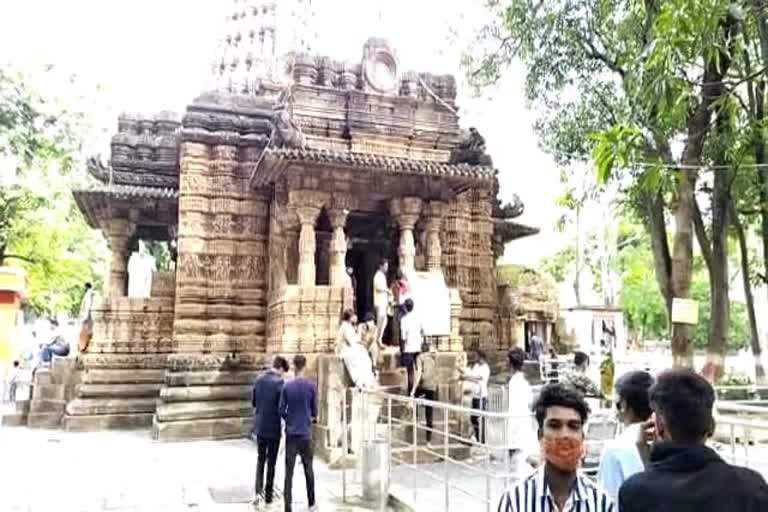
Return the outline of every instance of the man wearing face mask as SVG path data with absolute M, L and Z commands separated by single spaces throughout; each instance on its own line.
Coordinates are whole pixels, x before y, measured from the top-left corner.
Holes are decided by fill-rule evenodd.
M 652 419 L 644 425 L 654 431 L 655 440 L 650 451 L 650 460 L 647 471 L 632 476 L 620 488 L 618 501 L 622 512 L 711 512 L 730 511 L 749 512 L 768 511 L 768 485 L 758 473 L 749 469 L 728 464 L 704 443 L 714 432 L 715 424 L 712 412 L 715 396 L 712 386 L 701 376 L 689 370 L 677 369 L 667 371 L 658 376 L 656 383 L 650 390 L 650 402 L 653 413 Z
M 574 389 L 558 384 L 551 384 L 544 387 L 534 405 L 534 410 L 544 463 L 535 473 L 517 483 L 502 495 L 498 508 L 498 512 L 575 512 L 579 511 L 604 512 L 618 512 L 611 498 L 577 470 L 584 455 L 584 429 L 589 413 L 589 408 L 582 395 Z

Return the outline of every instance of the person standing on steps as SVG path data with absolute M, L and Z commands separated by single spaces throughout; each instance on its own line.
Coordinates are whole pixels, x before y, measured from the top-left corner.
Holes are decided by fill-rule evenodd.
M 254 408 L 254 432 L 257 438 L 257 445 L 258 449 L 254 506 L 259 507 L 263 501 L 268 506 L 273 502 L 275 469 L 279 449 L 281 434 L 281 419 L 279 411 L 280 399 L 284 383 L 283 376 L 289 369 L 287 360 L 280 356 L 276 356 L 273 361 L 272 368 L 255 381 L 253 388 L 252 404 Z M 264 484 L 265 465 L 266 467 L 266 488 Z
M 472 383 L 472 408 L 478 410 L 483 411 L 487 410 L 488 388 L 488 384 L 490 377 L 490 370 L 485 353 L 478 349 L 470 353 L 471 360 L 468 370 L 461 370 L 461 379 Z M 475 440 L 481 444 L 485 444 L 485 419 L 477 415 L 471 415 L 471 421 L 473 428 Z
M 400 322 L 400 328 L 402 339 L 402 364 L 406 367 L 407 375 L 407 393 L 410 394 L 416 389 L 414 383 L 416 362 L 422 349 L 424 330 L 419 318 L 413 311 L 414 307 L 414 303 L 411 299 L 407 299 L 404 304 L 405 313 Z
M 297 455 L 300 457 L 304 470 L 309 508 L 311 512 L 316 512 L 313 464 L 313 454 L 311 432 L 311 426 L 317 417 L 317 390 L 315 384 L 303 375 L 306 365 L 306 359 L 304 355 L 298 353 L 293 359 L 294 379 L 286 383 L 283 388 L 279 405 L 280 414 L 285 422 L 286 445 L 284 494 L 285 512 L 292 512 L 292 486 L 293 474 Z
M 420 355 L 416 360 L 416 372 L 414 385 L 411 391 L 411 397 L 422 398 L 435 402 L 438 398 L 438 381 L 439 377 L 438 372 L 436 344 L 425 341 L 422 345 L 422 351 Z M 427 445 L 431 446 L 433 422 L 433 407 L 429 406 L 425 406 L 425 416 L 427 428 L 426 435 Z
M 376 317 L 376 339 L 377 343 L 381 344 L 383 339 L 384 332 L 387 325 L 387 314 L 391 297 L 391 292 L 387 285 L 387 279 L 386 275 L 389 267 L 386 259 L 382 259 L 378 269 L 374 276 L 373 284 L 374 306 Z

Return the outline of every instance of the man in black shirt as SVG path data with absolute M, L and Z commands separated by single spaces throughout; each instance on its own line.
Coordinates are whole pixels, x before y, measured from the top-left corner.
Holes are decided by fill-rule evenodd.
M 655 429 L 655 440 L 650 453 L 650 462 L 646 471 L 630 477 L 621 487 L 619 493 L 619 509 L 623 512 L 737 512 L 768 512 L 768 485 L 759 474 L 749 469 L 728 464 L 704 443 L 714 433 L 715 423 L 712 413 L 715 395 L 712 387 L 704 378 L 689 370 L 675 369 L 660 374 L 655 385 L 650 389 L 650 401 L 654 416 L 645 426 Z
M 279 449 L 281 434 L 281 419 L 278 407 L 283 387 L 283 375 L 289 368 L 287 360 L 280 356 L 276 356 L 273 362 L 272 368 L 258 378 L 254 384 L 252 402 L 255 414 L 254 423 L 254 432 L 257 437 L 258 450 L 254 505 L 258 506 L 263 499 L 269 505 L 273 500 L 275 469 Z M 264 488 L 264 478 L 265 464 L 267 473 L 266 488 Z

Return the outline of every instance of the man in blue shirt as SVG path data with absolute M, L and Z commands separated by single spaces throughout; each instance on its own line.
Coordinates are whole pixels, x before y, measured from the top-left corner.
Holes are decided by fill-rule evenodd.
M 258 378 L 255 382 L 253 388 L 252 404 L 254 408 L 254 432 L 257 437 L 258 454 L 255 487 L 255 498 L 254 505 L 258 507 L 262 500 L 269 504 L 273 502 L 274 479 L 276 462 L 280 443 L 281 431 L 281 419 L 278 407 L 284 383 L 283 374 L 289 370 L 287 359 L 277 355 L 273 362 L 272 368 Z M 266 490 L 264 486 L 264 478 L 265 464 L 267 473 Z
M 619 378 L 615 385 L 616 403 L 618 419 L 624 424 L 625 430 L 615 439 L 607 443 L 602 454 L 598 474 L 598 482 L 602 489 L 609 494 L 615 502 L 618 498 L 619 490 L 624 481 L 633 475 L 644 470 L 644 464 L 637 446 L 637 442 L 643 423 L 647 421 L 652 413 L 649 400 L 649 391 L 654 382 L 653 378 L 649 373 L 642 371 L 632 371 Z
M 281 417 L 285 420 L 286 444 L 286 467 L 284 491 L 285 512 L 291 512 L 292 504 L 292 480 L 297 455 L 301 457 L 305 475 L 308 501 L 310 511 L 315 511 L 314 475 L 312 466 L 313 456 L 311 433 L 311 425 L 317 416 L 317 391 L 314 383 L 303 376 L 307 358 L 298 353 L 293 359 L 294 379 L 285 384 L 282 391 L 279 407 Z

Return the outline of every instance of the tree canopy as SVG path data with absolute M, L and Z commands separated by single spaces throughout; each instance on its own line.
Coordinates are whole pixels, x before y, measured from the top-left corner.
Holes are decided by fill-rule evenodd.
M 6 68 L 0 68 L 0 203 L 0 265 L 11 264 L 23 267 L 27 272 L 27 292 L 24 306 L 35 315 L 49 315 L 59 312 L 73 312 L 77 310 L 85 282 L 100 283 L 104 254 L 104 242 L 87 227 L 72 198 L 71 188 L 75 180 L 73 171 L 82 161 L 82 144 L 86 131 L 84 116 L 60 98 L 42 97 L 25 77 Z

